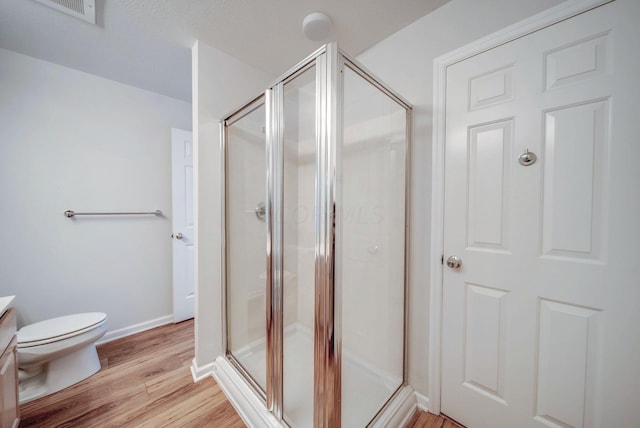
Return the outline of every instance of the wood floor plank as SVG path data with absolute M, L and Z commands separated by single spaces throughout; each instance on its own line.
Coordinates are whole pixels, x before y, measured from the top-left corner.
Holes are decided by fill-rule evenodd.
M 207 406 L 214 403 L 207 396 L 213 393 L 212 388 L 191 382 L 184 384 L 175 390 L 161 395 L 157 394 L 146 403 L 143 407 L 134 409 L 128 413 L 122 422 L 122 426 L 144 426 L 147 420 L 157 423 L 166 419 L 162 415 L 173 415 L 174 411 L 178 412 L 191 411 L 184 403 L 189 403 L 195 408 L 201 405 Z M 184 398 L 178 401 L 174 400 L 176 396 Z
M 148 399 L 146 391 L 138 386 L 135 390 L 129 389 L 124 396 L 118 396 L 111 395 L 105 399 L 91 401 L 91 404 L 85 407 L 85 411 L 73 417 L 68 416 L 64 422 L 58 425 L 52 425 L 46 424 L 45 427 L 56 426 L 63 428 L 87 428 L 105 425 L 105 421 L 109 421 L 123 410 L 123 402 L 128 407 L 144 406 Z
M 414 427 L 420 415 L 420 412 L 418 411 L 416 412 L 415 412 L 411 418 L 407 423 L 406 426 L 409 427 Z
M 220 396 L 222 392 L 216 392 L 211 388 L 202 388 L 188 399 L 183 401 L 177 405 L 171 406 L 161 409 L 153 413 L 153 417 L 147 418 L 144 424 L 140 424 L 140 427 L 147 427 L 151 428 L 160 427 L 181 427 L 187 425 L 188 422 L 200 415 L 208 412 L 209 408 L 209 403 L 216 401 L 216 395 Z M 222 421 L 216 421 L 220 426 L 224 426 Z
M 83 422 L 95 419 L 101 419 L 112 409 L 125 399 L 128 405 L 139 405 L 147 401 L 146 390 L 142 384 L 122 391 L 115 390 L 105 394 L 104 390 L 97 388 L 87 391 L 81 394 L 70 395 L 64 400 L 53 403 L 31 412 L 21 410 L 21 426 L 34 427 L 44 427 L 89 426 Z
M 243 428 L 246 426 L 233 415 L 232 409 L 225 408 L 220 411 L 210 411 L 206 414 L 204 414 L 195 419 L 188 422 L 185 426 L 185 428 L 199 428 L 211 426 L 211 421 L 220 421 L 220 427 L 231 428 Z
M 194 384 L 188 367 L 182 367 L 181 369 L 177 369 L 158 376 L 144 383 L 151 400 L 162 396 L 170 394 L 175 391 L 188 384 Z
M 443 416 L 435 415 L 431 413 L 418 411 L 414 415 L 410 421 L 406 426 L 406 428 L 465 428 L 453 421 Z

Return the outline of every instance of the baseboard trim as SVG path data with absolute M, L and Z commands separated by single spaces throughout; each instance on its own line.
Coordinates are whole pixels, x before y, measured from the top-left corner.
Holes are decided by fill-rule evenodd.
M 173 315 L 169 315 L 140 323 L 115 330 L 109 331 L 98 341 L 97 340 L 96 345 L 100 345 L 122 338 L 148 330 L 164 325 L 169 324 L 173 322 Z
M 412 417 L 417 408 L 416 398 L 413 389 L 409 386 L 404 386 L 399 390 L 385 407 L 383 410 L 369 426 L 373 428 L 405 427 Z
M 279 428 L 284 428 L 272 414 L 267 409 L 264 403 L 259 399 L 254 391 L 238 373 L 226 358 L 219 356 L 213 364 L 213 368 L 212 375 L 224 393 L 247 426 L 252 427 Z
M 199 366 L 196 359 L 194 358 L 191 365 L 190 369 L 194 383 L 196 383 L 207 377 L 212 375 L 213 373 L 215 362 L 208 363 L 202 366 Z
M 417 408 L 421 411 L 434 413 L 431 409 L 431 402 L 430 398 L 416 391 L 415 390 L 415 394 L 417 402 Z

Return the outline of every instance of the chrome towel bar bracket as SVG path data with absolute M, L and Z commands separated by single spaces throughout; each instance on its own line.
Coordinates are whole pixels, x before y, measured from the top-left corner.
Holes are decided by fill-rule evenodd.
M 157 210 L 150 212 L 76 212 L 72 210 L 67 210 L 63 213 L 66 217 L 71 218 L 75 216 L 82 216 L 86 215 L 93 216 L 100 216 L 121 215 L 149 215 L 162 216 L 163 214 L 161 210 Z

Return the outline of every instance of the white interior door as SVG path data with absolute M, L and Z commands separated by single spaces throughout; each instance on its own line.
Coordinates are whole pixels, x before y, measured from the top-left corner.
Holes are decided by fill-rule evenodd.
M 619 0 L 450 66 L 447 71 L 442 358 L 442 412 L 470 427 L 639 427 L 638 398 L 640 394 L 640 262 L 640 200 L 639 85 L 640 1 Z M 525 167 L 517 160 L 527 149 L 537 155 L 537 162 Z M 446 267 L 447 258 L 455 254 L 463 260 L 459 270 Z
M 173 241 L 173 305 L 174 323 L 194 317 L 194 220 L 193 175 L 193 149 L 191 132 L 178 129 L 172 129 L 172 223 L 173 231 L 172 235 Z

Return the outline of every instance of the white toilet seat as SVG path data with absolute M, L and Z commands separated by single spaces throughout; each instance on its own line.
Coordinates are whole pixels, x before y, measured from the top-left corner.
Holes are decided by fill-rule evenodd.
M 91 330 L 96 329 L 106 322 L 107 315 L 100 312 L 93 312 L 91 313 L 84 313 L 65 316 L 51 319 L 28 325 L 20 329 L 17 333 L 17 348 L 21 349 L 44 345 L 64 340 L 81 335 Z

